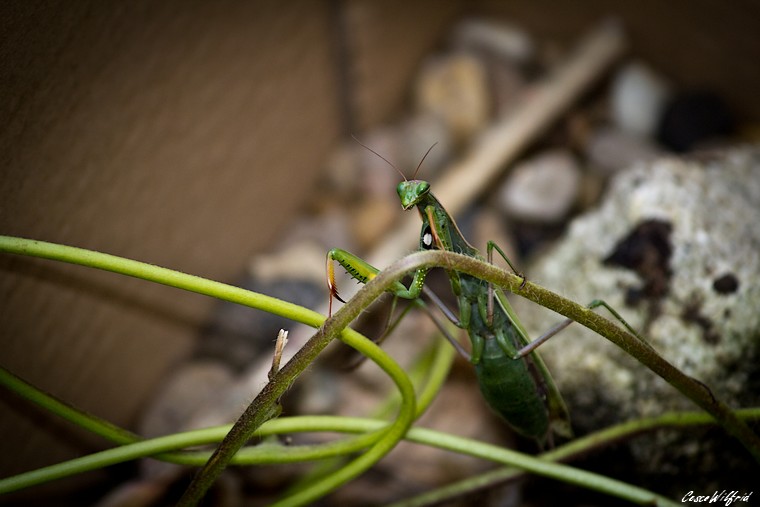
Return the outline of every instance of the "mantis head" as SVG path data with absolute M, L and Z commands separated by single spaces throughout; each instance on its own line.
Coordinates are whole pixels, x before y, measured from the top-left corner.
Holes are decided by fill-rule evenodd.
M 430 183 L 426 181 L 414 179 L 422 164 L 429 153 L 439 143 L 434 143 L 423 156 L 418 165 L 411 180 L 407 180 L 401 172 L 401 176 L 405 179 L 397 185 L 397 192 L 400 198 L 403 209 L 407 210 L 421 202 L 429 194 L 430 188 Z
M 397 192 L 400 198 L 403 209 L 407 210 L 416 205 L 426 197 L 430 190 L 430 183 L 422 180 L 406 180 L 399 183 L 397 187 Z
M 406 176 L 388 160 L 378 153 L 362 143 L 356 137 L 351 136 L 356 142 L 383 160 L 396 170 L 400 174 L 404 180 L 397 187 L 397 192 L 400 198 L 403 209 L 407 210 L 418 204 L 428 195 L 430 188 L 430 183 L 422 180 L 418 180 L 414 179 L 422 164 L 429 153 L 438 143 L 434 143 L 427 151 L 420 161 L 412 176 L 413 180 L 407 180 Z

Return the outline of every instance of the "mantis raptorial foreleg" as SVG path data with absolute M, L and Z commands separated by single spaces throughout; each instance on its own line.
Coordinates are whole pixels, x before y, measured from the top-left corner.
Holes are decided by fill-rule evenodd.
M 469 360 L 470 356 L 455 337 L 450 334 L 443 323 L 432 313 L 430 309 L 419 297 L 423 292 L 435 305 L 439 307 L 446 317 L 460 328 L 463 326 L 451 310 L 446 307 L 434 292 L 424 286 L 424 280 L 428 270 L 417 270 L 408 289 L 400 281 L 396 284 L 391 292 L 394 296 L 394 302 L 393 306 L 395 309 L 395 298 L 411 299 L 413 305 L 423 310 L 428 314 L 447 340 L 452 344 L 459 354 Z M 333 262 L 337 262 L 354 278 L 364 284 L 376 276 L 379 270 L 362 259 L 342 249 L 331 249 L 327 255 L 327 283 L 330 294 L 329 314 L 332 314 L 332 301 L 333 297 L 345 303 L 338 292 L 335 282 Z M 391 310 L 388 324 L 385 330 L 376 343 L 381 343 L 395 328 L 411 307 L 409 306 L 392 322 L 393 308 Z
M 335 248 L 328 252 L 326 261 L 327 283 L 330 294 L 329 317 L 332 313 L 332 301 L 333 297 L 344 303 L 346 303 L 340 296 L 335 283 L 334 268 L 333 261 L 339 263 L 351 277 L 364 284 L 377 276 L 379 270 L 359 257 L 345 250 Z M 409 287 L 404 286 L 400 281 L 395 283 L 390 291 L 394 296 L 412 300 L 417 299 L 421 293 L 428 270 L 419 268 L 415 272 Z

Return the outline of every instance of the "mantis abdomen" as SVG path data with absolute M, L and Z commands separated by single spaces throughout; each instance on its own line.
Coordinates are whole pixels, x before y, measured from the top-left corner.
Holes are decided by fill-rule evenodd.
M 485 340 L 483 353 L 480 360 L 475 366 L 481 392 L 490 407 L 502 417 L 517 431 L 525 436 L 542 441 L 547 436 L 549 425 L 549 415 L 544 397 L 537 386 L 534 376 L 530 374 L 527 360 L 509 358 L 494 338 Z

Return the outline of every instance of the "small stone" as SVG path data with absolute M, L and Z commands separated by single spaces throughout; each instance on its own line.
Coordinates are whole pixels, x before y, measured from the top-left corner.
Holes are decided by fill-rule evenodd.
M 430 59 L 423 67 L 415 86 L 417 110 L 436 115 L 444 121 L 457 144 L 465 143 L 485 127 L 490 118 L 492 105 L 489 92 L 487 75 L 484 65 L 474 56 L 464 53 L 459 53 Z
M 612 116 L 617 126 L 623 130 L 642 137 L 654 137 L 667 101 L 670 95 L 669 85 L 663 79 L 647 66 L 641 63 L 631 63 L 622 69 L 614 79 L 611 92 L 611 102 Z
M 323 245 L 303 236 L 302 240 L 292 242 L 270 254 L 260 254 L 251 259 L 248 272 L 255 281 L 262 284 L 275 284 L 284 280 L 299 280 L 320 283 L 324 282 L 324 266 L 326 251 Z M 340 226 L 345 226 L 342 221 Z
M 525 161 L 516 166 L 501 189 L 500 202 L 506 213 L 516 219 L 541 223 L 557 223 L 567 216 L 577 199 L 582 174 L 572 155 L 563 149 L 547 152 Z
M 337 245 L 350 250 L 356 247 L 350 232 L 350 218 L 346 216 L 345 208 L 334 204 L 330 207 L 323 209 L 320 214 L 303 216 L 289 227 L 287 231 L 283 231 L 282 247 L 271 253 L 261 255 L 261 259 L 266 258 L 267 268 L 260 271 L 255 270 L 255 261 L 251 263 L 252 274 L 260 278 L 271 279 L 282 274 L 287 277 L 289 273 L 299 272 L 308 277 L 310 272 L 306 269 L 302 270 L 291 265 L 289 270 L 288 261 L 278 261 L 286 253 L 289 260 L 300 255 L 302 249 L 314 258 L 319 250 L 325 251 Z M 319 278 L 318 274 L 311 273 L 312 277 Z M 295 275 L 290 278 L 300 278 L 300 275 Z
M 325 256 L 328 248 L 309 239 L 302 239 L 285 245 L 274 253 L 257 255 L 251 260 L 248 273 L 234 283 L 241 288 L 264 294 L 306 307 L 313 308 L 326 301 L 327 295 L 325 284 Z M 272 341 L 280 329 L 291 327 L 292 321 L 286 318 L 227 301 L 220 301 L 216 305 L 209 321 L 204 327 L 201 339 L 197 343 L 194 357 L 223 362 L 239 373 L 261 357 L 262 353 L 270 354 Z M 313 231 L 314 236 L 320 236 L 319 231 Z
M 662 156 L 664 152 L 648 139 L 616 128 L 601 128 L 593 132 L 586 146 L 587 155 L 593 167 L 601 169 L 604 173 L 612 173 L 629 167 L 638 162 L 650 162 Z
M 452 37 L 452 46 L 458 49 L 484 51 L 507 60 L 517 62 L 525 62 L 533 58 L 535 51 L 534 43 L 527 32 L 513 25 L 506 23 L 482 19 L 468 19 L 458 24 L 454 29 Z
M 127 481 L 118 485 L 98 500 L 94 507 L 149 507 L 157 505 L 166 494 L 172 482 L 161 478 L 149 480 L 139 479 Z

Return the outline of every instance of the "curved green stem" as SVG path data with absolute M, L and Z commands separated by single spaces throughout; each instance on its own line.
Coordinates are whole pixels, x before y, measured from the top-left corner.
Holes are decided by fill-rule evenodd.
M 601 490 L 631 501 L 643 501 L 657 496 L 638 488 L 619 488 L 617 481 L 608 482 L 606 477 L 597 476 L 589 483 L 585 481 L 586 476 L 567 466 L 543 468 L 546 461 L 556 461 L 587 453 L 591 449 L 658 428 L 716 424 L 714 419 L 702 412 L 674 412 L 653 418 L 636 420 L 617 425 L 584 437 L 537 457 L 526 456 L 491 445 L 422 428 L 411 428 L 405 438 L 409 441 L 462 453 L 525 469 L 564 481 L 577 483 L 585 487 L 602 483 Z M 191 431 L 134 443 L 5 479 L 0 480 L 0 493 L 7 493 L 56 478 L 63 477 L 142 457 L 166 455 L 184 456 L 184 463 L 199 465 L 208 459 L 209 453 L 201 451 L 180 454 L 167 452 L 193 446 L 217 442 L 229 431 L 230 425 Z M 381 420 L 328 416 L 300 416 L 267 421 L 256 433 L 260 437 L 301 432 L 346 432 L 370 434 L 383 429 L 387 423 Z M 302 446 L 306 449 L 291 448 L 274 444 L 266 444 L 242 449 L 232 462 L 237 465 L 251 465 L 317 459 L 308 452 L 312 446 Z M 437 500 L 469 492 L 481 487 L 516 476 L 522 472 L 509 467 L 470 479 L 477 487 L 456 485 L 456 491 L 436 490 Z M 760 418 L 760 408 L 737 410 L 738 417 L 756 420 Z M 423 505 L 432 498 L 417 497 L 398 504 L 403 506 Z M 277 460 L 276 456 L 285 456 L 282 460 Z
M 0 252 L 24 255 L 70 263 L 117 273 L 209 296 L 254 308 L 299 322 L 314 327 L 320 326 L 324 321 L 324 316 L 306 308 L 268 296 L 204 278 L 157 266 L 112 255 L 74 247 L 41 241 L 0 235 Z M 358 334 L 349 329 L 345 329 L 345 335 Z
M 711 390 L 703 383 L 685 374 L 657 353 L 651 346 L 606 318 L 584 306 L 574 302 L 510 272 L 476 258 L 451 252 L 434 250 L 414 253 L 396 262 L 380 275 L 395 269 L 403 268 L 408 271 L 421 268 L 441 267 L 450 270 L 463 272 L 490 282 L 569 318 L 588 328 L 612 342 L 665 380 L 694 402 L 698 406 L 712 415 L 727 432 L 739 440 L 754 457 L 760 463 L 760 437 L 751 430 L 748 425 L 736 417 L 727 405 L 715 397 Z
M 601 335 L 625 351 L 673 386 L 697 405 L 712 415 L 727 432 L 739 440 L 760 463 L 760 437 L 751 430 L 747 424 L 737 418 L 726 404 L 716 398 L 710 389 L 703 383 L 685 374 L 661 356 L 650 346 L 614 323 L 584 306 L 574 302 L 510 272 L 476 258 L 451 252 L 434 250 L 414 253 L 393 264 L 388 270 L 384 270 L 381 275 L 394 269 L 402 268 L 408 271 L 421 268 L 441 267 L 450 270 L 463 272 L 490 282 L 565 316 Z
M 243 449 L 234 457 L 233 464 L 243 465 L 285 463 L 325 458 L 358 451 L 372 444 L 375 435 L 383 431 L 386 423 L 380 420 L 322 416 L 301 416 L 267 421 L 255 434 L 259 437 L 300 432 L 366 432 L 356 437 L 320 445 L 291 447 L 268 443 Z M 0 493 L 5 493 L 60 478 L 141 457 L 151 456 L 181 464 L 200 466 L 208 459 L 209 452 L 166 452 L 189 447 L 217 442 L 229 431 L 229 425 L 182 433 L 134 443 L 12 477 L 0 480 Z M 610 493 L 632 501 L 643 501 L 648 498 L 662 501 L 653 494 L 637 488 L 621 488 L 619 484 L 603 477 L 578 475 L 573 469 L 557 469 L 539 470 L 530 464 L 533 458 L 512 453 L 504 454 L 499 447 L 485 445 L 472 447 L 467 439 L 456 437 L 452 440 L 445 435 L 431 430 L 411 429 L 406 438 L 411 441 L 444 448 L 523 468 L 534 472 Z M 667 413 L 655 418 L 637 420 L 617 425 L 576 440 L 540 456 L 541 460 L 559 461 L 587 453 L 591 450 L 657 428 L 714 424 L 714 419 L 703 412 Z M 52 404 L 45 399 L 51 397 L 0 369 L 0 383 L 14 390 L 31 401 L 47 406 L 60 415 L 75 414 L 73 418 L 95 432 L 119 442 L 127 432 L 54 399 Z M 514 468 L 504 468 L 474 477 L 402 502 L 399 506 L 423 505 L 460 495 L 519 476 L 523 472 Z M 737 411 L 737 416 L 746 419 L 760 419 L 760 408 Z
M 409 374 L 418 394 L 417 411 L 415 419 L 419 418 L 427 409 L 439 393 L 445 382 L 456 355 L 455 349 L 445 340 L 440 339 L 435 341 L 431 348 L 422 354 L 420 360 L 410 367 Z M 394 391 L 383 405 L 372 414 L 372 418 L 383 418 L 398 406 L 399 396 L 398 391 Z
M 366 453 L 349 464 L 339 472 L 299 494 L 293 501 L 306 503 L 360 474 L 390 450 L 402 437 L 414 419 L 416 403 L 414 389 L 404 371 L 382 350 L 364 337 L 347 327 L 354 318 L 392 284 L 394 280 L 386 279 L 384 287 L 379 283 L 336 313 L 270 381 L 246 410 L 219 447 L 189 486 L 180 502 L 185 505 L 196 505 L 238 449 L 251 438 L 256 428 L 276 414 L 276 403 L 295 379 L 316 357 L 333 338 L 338 336 L 347 344 L 370 356 L 395 382 L 402 394 L 402 403 L 397 418 Z M 15 253 L 82 265 L 135 277 L 245 305 L 316 327 L 325 321 L 323 316 L 305 308 L 270 297 L 211 280 L 148 264 L 88 250 L 29 239 L 0 236 L 0 252 Z M 404 273 L 397 273 L 397 279 Z
M 373 301 L 406 273 L 419 268 L 441 267 L 466 273 L 481 278 L 570 318 L 610 340 L 655 372 L 713 416 L 718 423 L 743 443 L 760 462 L 760 438 L 724 404 L 715 398 L 704 384 L 682 373 L 645 344 L 610 321 L 586 308 L 491 264 L 470 257 L 444 251 L 429 251 L 412 254 L 396 262 L 363 287 L 351 301 L 335 314 L 262 391 L 246 412 L 249 416 L 235 434 L 235 427 L 228 435 L 228 440 L 242 444 L 271 414 L 276 401 L 300 372 L 307 366 L 333 337 L 339 334 L 346 343 L 374 356 L 383 369 L 392 376 L 402 394 L 402 403 L 396 421 L 383 430 L 382 437 L 365 453 L 326 481 L 316 484 L 288 499 L 288 503 L 305 504 L 357 475 L 377 461 L 403 437 L 415 416 L 415 399 L 412 385 L 401 369 L 373 344 L 346 326 Z M 32 255 L 105 269 L 154 281 L 258 308 L 315 326 L 324 320 L 321 315 L 301 307 L 229 286 L 158 267 L 90 251 L 18 238 L 0 237 L 0 251 Z M 236 445 L 222 445 L 207 463 L 201 476 L 205 481 L 194 482 L 196 489 L 187 498 L 196 503 L 240 446 Z M 461 447 L 461 452 L 471 452 L 473 447 Z M 528 469 L 542 474 L 540 467 Z M 452 440 L 452 450 L 460 445 Z
M 0 367 L 0 384 L 20 396 L 50 412 L 114 443 L 121 445 L 135 444 L 144 441 L 141 437 L 100 418 L 74 407 L 39 389 Z M 380 431 L 349 438 L 344 441 L 334 442 L 311 446 L 289 447 L 277 451 L 278 455 L 268 461 L 279 463 L 317 459 L 357 452 L 371 445 L 378 439 Z M 209 457 L 209 452 L 182 452 L 180 453 L 164 453 L 153 456 L 157 459 L 177 464 L 196 466 L 202 466 Z M 186 433 L 200 439 L 192 442 L 183 441 L 189 447 L 219 442 L 222 438 L 217 435 L 220 428 L 226 428 L 224 432 L 229 432 L 230 424 L 217 428 L 207 428 L 211 433 L 198 432 Z M 124 461 L 117 451 L 114 455 L 119 462 Z M 266 436 L 273 433 L 257 432 L 256 436 Z M 51 480 L 59 477 L 56 472 L 50 476 Z M 30 483 L 26 487 L 46 481 Z M 45 475 L 35 475 L 39 480 Z M 262 444 L 262 450 L 268 444 Z M 275 446 L 268 446 L 269 450 Z
M 717 424 L 715 418 L 704 412 L 668 412 L 656 417 L 637 419 L 618 424 L 581 437 L 540 455 L 539 459 L 557 462 L 567 461 L 577 456 L 584 456 L 596 449 L 605 447 L 651 431 L 669 428 L 685 428 L 697 426 L 713 426 Z M 524 475 L 526 471 L 512 466 L 507 466 L 455 482 L 450 484 L 392 504 L 387 507 L 419 507 L 438 504 L 519 478 Z M 735 410 L 735 415 L 743 421 L 760 421 L 760 407 Z M 411 431 L 408 439 L 412 439 Z
M 76 408 L 57 398 L 37 388 L 0 366 L 0 384 L 20 396 L 36 404 L 49 412 L 110 441 L 121 445 L 133 443 L 139 440 L 139 436 L 100 418 Z
M 440 391 L 448 376 L 452 364 L 456 356 L 456 351 L 444 340 L 438 340 L 434 353 L 432 365 L 426 369 L 428 376 L 425 386 L 420 393 L 418 398 L 417 417 L 424 413 Z

